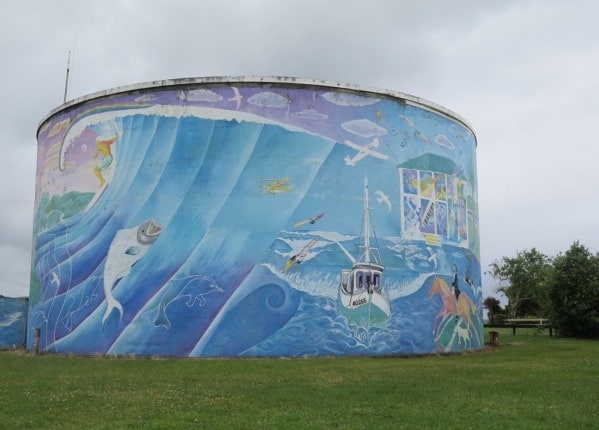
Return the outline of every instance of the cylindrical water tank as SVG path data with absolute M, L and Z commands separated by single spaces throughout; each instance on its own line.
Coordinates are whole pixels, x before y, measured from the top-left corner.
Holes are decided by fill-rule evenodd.
M 130 354 L 176 356 L 286 356 L 418 354 L 483 347 L 482 305 L 476 164 L 476 137 L 466 121 L 439 105 L 401 93 L 334 82 L 280 77 L 219 77 L 160 81 L 119 88 L 76 99 L 53 110 L 39 126 L 33 249 L 27 345 L 32 348 L 35 330 L 39 330 L 39 350 L 87 354 Z

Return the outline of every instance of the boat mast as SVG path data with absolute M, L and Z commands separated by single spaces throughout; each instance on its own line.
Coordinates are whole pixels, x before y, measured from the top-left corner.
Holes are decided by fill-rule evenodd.
M 365 242 L 364 247 L 365 245 L 365 262 L 370 264 L 370 248 L 369 243 L 370 235 L 369 228 L 370 224 L 369 217 L 369 210 L 368 187 L 368 183 L 367 176 L 365 176 L 364 195 L 364 222 L 365 226 L 364 228 Z

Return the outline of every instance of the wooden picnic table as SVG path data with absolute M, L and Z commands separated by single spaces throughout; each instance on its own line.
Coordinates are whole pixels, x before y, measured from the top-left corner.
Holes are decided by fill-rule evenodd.
M 516 328 L 535 328 L 539 330 L 549 329 L 550 337 L 553 337 L 553 327 L 549 319 L 545 318 L 522 318 L 520 319 L 506 319 L 503 324 L 485 324 L 484 327 L 487 328 L 503 328 L 508 327 L 512 328 L 513 335 L 516 335 Z

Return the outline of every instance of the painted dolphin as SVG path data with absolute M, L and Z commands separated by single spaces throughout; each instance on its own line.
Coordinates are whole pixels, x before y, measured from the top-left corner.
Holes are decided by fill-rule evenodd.
M 224 291 L 212 278 L 202 275 L 196 274 L 193 275 L 171 280 L 167 285 L 165 292 L 158 305 L 145 313 L 145 318 L 155 327 L 161 326 L 170 330 L 171 324 L 166 312 L 168 307 L 177 300 L 184 300 L 184 304 L 191 309 L 197 302 L 201 308 L 206 305 L 207 301 L 206 296 L 213 293 L 221 293 Z
M 117 281 L 130 273 L 132 266 L 140 260 L 155 241 L 163 229 L 152 220 L 150 220 L 135 228 L 118 230 L 109 248 L 104 269 L 104 289 L 107 305 L 102 321 L 102 325 L 115 307 L 120 313 L 121 319 L 123 315 L 123 307 L 115 298 L 112 293 L 112 288 Z

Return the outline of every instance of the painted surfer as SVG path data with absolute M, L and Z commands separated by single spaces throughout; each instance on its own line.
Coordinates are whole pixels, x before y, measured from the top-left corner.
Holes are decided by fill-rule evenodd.
M 105 172 L 113 162 L 113 157 L 111 149 L 111 145 L 115 143 L 119 138 L 119 134 L 109 139 L 103 139 L 102 137 L 98 136 L 96 140 L 96 145 L 97 149 L 94 155 L 94 158 L 101 154 L 102 158 L 97 164 L 94 168 L 94 172 L 100 181 L 100 187 L 104 186 L 106 180 L 104 177 L 103 172 Z

